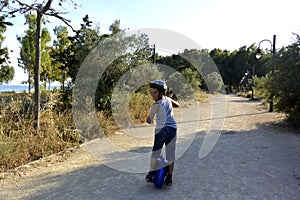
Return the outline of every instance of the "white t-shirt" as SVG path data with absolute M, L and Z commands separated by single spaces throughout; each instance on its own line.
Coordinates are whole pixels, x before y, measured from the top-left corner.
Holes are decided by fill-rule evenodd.
M 177 128 L 176 119 L 175 121 L 173 110 L 171 99 L 168 97 L 164 97 L 164 98 L 159 100 L 155 102 L 155 104 L 151 107 L 150 114 L 151 121 L 153 120 L 154 116 L 155 114 L 156 116 L 156 129 L 160 129 L 164 127 L 170 127 Z

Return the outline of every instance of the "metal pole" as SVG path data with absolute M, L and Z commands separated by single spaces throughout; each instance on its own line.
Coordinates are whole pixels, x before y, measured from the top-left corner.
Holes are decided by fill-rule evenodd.
M 155 47 L 155 43 L 153 46 L 153 64 L 156 64 L 156 56 Z
M 275 58 L 276 48 L 276 35 L 273 35 L 273 39 L 272 52 L 272 80 L 273 82 L 274 83 L 274 77 L 275 63 L 274 56 Z M 271 102 L 270 100 L 269 112 L 273 112 L 273 93 L 272 91 Z M 275 85 L 273 84 L 273 86 Z
M 252 67 L 252 76 L 251 74 L 252 83 L 251 84 L 252 96 L 251 97 L 253 101 L 254 99 L 254 78 L 253 78 L 255 74 L 255 63 Z

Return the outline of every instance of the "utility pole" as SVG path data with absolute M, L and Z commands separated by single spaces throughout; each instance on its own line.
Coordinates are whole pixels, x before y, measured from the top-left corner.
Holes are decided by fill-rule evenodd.
M 276 41 L 276 35 L 273 35 L 272 55 L 272 76 L 273 86 L 274 84 L 274 74 L 275 62 L 274 58 L 275 60 L 274 56 L 275 58 L 276 49 L 275 45 Z M 269 112 L 273 112 L 273 100 L 274 96 L 272 93 L 272 97 L 270 98 L 272 98 L 270 102 Z
M 156 64 L 156 57 L 155 44 L 154 44 L 152 49 L 153 51 L 153 56 L 152 54 L 153 58 L 153 64 Z
M 260 59 L 262 55 L 262 50 L 260 48 L 261 43 L 265 41 L 269 42 L 271 44 L 272 60 L 272 69 L 271 73 L 273 81 L 272 83 L 274 86 L 274 77 L 275 61 L 276 47 L 275 43 L 276 45 L 276 35 L 273 35 L 273 42 L 267 39 L 265 39 L 261 41 L 260 42 L 258 46 L 258 48 L 255 56 L 256 56 L 257 59 Z M 271 90 L 272 94 L 271 92 L 271 98 L 269 108 L 269 112 L 273 112 L 273 100 L 274 96 L 272 91 Z

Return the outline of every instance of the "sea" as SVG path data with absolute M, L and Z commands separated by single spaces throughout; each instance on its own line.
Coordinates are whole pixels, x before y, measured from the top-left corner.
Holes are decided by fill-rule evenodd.
M 1 85 L 0 83 L 0 92 L 28 92 L 28 85 Z M 61 87 L 56 85 L 57 86 L 50 86 L 50 91 L 51 90 L 55 89 L 59 89 Z M 32 93 L 34 90 L 34 88 L 31 88 Z M 47 89 L 48 91 L 49 87 L 47 87 Z

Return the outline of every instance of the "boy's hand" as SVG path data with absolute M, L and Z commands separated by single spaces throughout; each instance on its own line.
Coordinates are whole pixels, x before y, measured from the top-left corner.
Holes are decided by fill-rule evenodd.
M 146 120 L 147 123 L 150 124 L 151 124 L 151 119 L 149 115 Z

